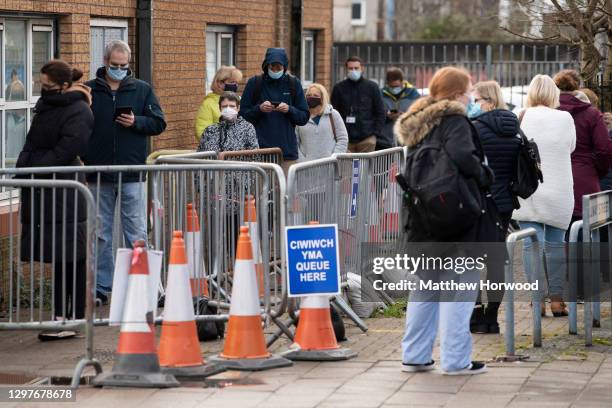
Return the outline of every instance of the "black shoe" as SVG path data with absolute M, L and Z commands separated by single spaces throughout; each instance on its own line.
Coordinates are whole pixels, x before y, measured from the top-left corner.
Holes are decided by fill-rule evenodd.
M 97 291 L 96 294 L 96 303 L 98 303 L 101 305 L 107 305 L 108 303 L 108 299 L 107 295 L 99 291 Z
M 432 360 L 428 363 L 422 364 L 412 364 L 402 363 L 402 371 L 405 372 L 421 372 L 430 371 L 435 369 L 434 362 L 436 361 Z
M 498 334 L 500 333 L 500 329 L 498 321 L 493 323 L 489 323 L 487 333 L 492 334 Z
M 485 363 L 476 361 L 472 361 L 469 366 L 461 370 L 455 371 L 445 372 L 442 374 L 455 376 L 462 375 L 473 375 L 485 373 L 488 370 Z

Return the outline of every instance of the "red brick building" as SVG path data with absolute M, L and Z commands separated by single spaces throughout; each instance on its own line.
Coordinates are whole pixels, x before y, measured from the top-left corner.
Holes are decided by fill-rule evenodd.
M 245 79 L 261 71 L 261 61 L 267 47 L 285 47 L 290 51 L 292 0 L 88 0 L 0 0 L 0 34 L 2 41 L 0 79 L 2 90 L 0 101 L 2 135 L 0 149 L 0 167 L 11 166 L 20 150 L 31 119 L 31 111 L 38 97 L 39 88 L 37 72 L 45 61 L 53 57 L 59 57 L 83 69 L 87 79 L 100 64 L 104 43 L 116 38 L 125 39 L 133 49 L 133 66 L 138 76 L 146 80 L 149 75 L 167 117 L 168 126 L 163 135 L 153 139 L 153 149 L 192 146 L 195 115 L 215 71 L 221 64 L 234 64 L 245 73 Z M 298 75 L 307 82 L 316 81 L 330 86 L 330 75 L 332 36 L 332 0 L 303 0 L 302 68 Z M 151 25 L 151 65 L 140 67 L 138 61 L 148 44 L 143 31 L 149 21 Z

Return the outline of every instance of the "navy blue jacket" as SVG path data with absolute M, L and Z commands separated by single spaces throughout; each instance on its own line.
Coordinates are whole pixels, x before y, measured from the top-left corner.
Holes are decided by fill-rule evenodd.
M 261 92 L 257 101 L 252 101 L 256 81 L 256 77 L 250 78 L 245 87 L 241 100 L 240 115 L 254 125 L 257 135 L 259 148 L 270 148 L 277 147 L 283 150 L 284 160 L 298 160 L 298 150 L 295 126 L 303 126 L 308 122 L 310 115 L 308 107 L 300 81 L 296 78 L 290 79 L 286 72 L 288 64 L 288 58 L 284 49 L 280 48 L 269 48 L 262 65 L 263 75 L 263 80 Z M 266 101 L 275 102 L 283 102 L 289 104 L 289 110 L 286 114 L 278 112 L 263 113 L 260 109 L 260 104 Z M 285 68 L 285 74 L 278 80 L 271 79 L 267 73 L 268 65 L 276 62 L 281 63 Z M 290 81 L 295 81 L 295 97 L 292 101 Z
M 473 122 L 479 134 L 489 166 L 495 174 L 495 179 L 490 189 L 499 212 L 504 213 L 512 212 L 514 208 L 513 203 L 513 196 L 510 190 L 510 182 L 515 178 L 517 159 L 521 142 L 519 135 L 519 122 L 517 116 L 509 110 L 497 109 L 482 114 L 474 119 Z
M 134 78 L 130 71 L 120 85 L 114 97 L 105 78 L 105 68 L 101 67 L 96 74 L 96 78 L 85 83 L 92 88 L 93 103 L 91 107 L 94 115 L 94 129 L 88 146 L 88 150 L 82 161 L 87 165 L 145 165 L 147 154 L 147 137 L 158 135 L 164 131 L 166 127 L 165 118 L 157 98 L 151 86 L 145 82 Z M 134 127 L 126 128 L 113 121 L 115 107 L 125 107 L 130 106 L 135 116 Z M 139 174 L 125 174 L 121 177 L 126 182 L 139 180 Z M 104 174 L 101 180 L 111 182 L 117 180 L 114 174 Z M 89 175 L 90 180 L 96 175 Z

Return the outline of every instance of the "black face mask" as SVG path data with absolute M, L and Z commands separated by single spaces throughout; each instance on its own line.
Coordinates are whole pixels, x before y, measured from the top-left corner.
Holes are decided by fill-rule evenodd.
M 309 107 L 310 108 L 314 108 L 320 106 L 322 102 L 322 99 L 319 97 L 307 97 L 307 103 Z
M 61 89 L 49 89 L 41 88 L 41 98 L 47 98 L 55 96 L 60 94 L 61 93 Z
M 225 84 L 224 87 L 224 91 L 227 92 L 232 92 L 236 93 L 238 90 L 238 85 L 236 84 Z

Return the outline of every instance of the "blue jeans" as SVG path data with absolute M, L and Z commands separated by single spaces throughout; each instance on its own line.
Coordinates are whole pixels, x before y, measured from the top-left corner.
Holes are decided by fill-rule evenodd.
M 409 364 L 424 364 L 431 361 L 433 349 L 438 330 L 440 330 L 441 368 L 447 372 L 457 371 L 466 368 L 471 363 L 472 341 L 469 323 L 478 293 L 478 289 L 467 291 L 462 291 L 459 296 L 462 301 L 440 301 L 440 294 L 433 291 L 425 291 L 418 289 L 411 292 L 406 314 L 406 330 L 402 342 L 403 362 Z M 470 283 L 479 282 L 479 274 L 469 273 L 458 275 L 451 271 L 441 273 L 437 281 L 445 281 L 452 280 L 459 283 Z
M 98 233 L 96 261 L 97 267 L 97 277 L 96 290 L 103 293 L 111 292 L 112 287 L 114 269 L 113 252 L 113 230 L 116 202 L 120 199 L 120 212 L 122 232 L 128 247 L 132 247 L 133 242 L 137 240 L 147 240 L 146 210 L 145 191 L 147 185 L 143 182 L 129 182 L 121 184 L 121 194 L 119 198 L 119 186 L 115 183 L 100 183 L 99 192 L 96 184 L 89 187 L 97 203 L 100 219 L 100 226 Z
M 530 227 L 536 230 L 539 243 L 539 260 L 544 254 L 546 264 L 548 291 L 548 295 L 563 295 L 564 291 L 564 286 L 563 282 L 566 274 L 565 230 L 561 229 L 545 224 L 533 222 L 526 222 L 520 221 L 521 230 Z M 539 288 L 543 287 L 542 283 L 545 272 L 541 270 L 541 263 L 538 263 L 538 269 L 534 272 L 531 257 L 531 250 L 532 244 L 530 240 L 524 240 L 523 261 L 526 275 L 531 283 L 540 278 Z

